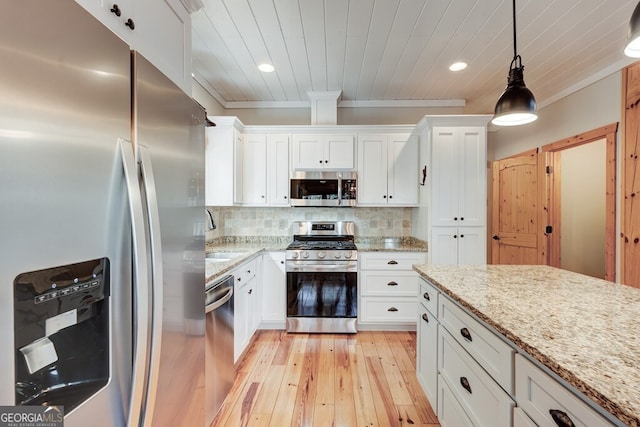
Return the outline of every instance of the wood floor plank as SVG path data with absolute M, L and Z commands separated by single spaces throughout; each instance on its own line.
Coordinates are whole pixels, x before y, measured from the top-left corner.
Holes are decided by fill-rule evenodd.
M 357 422 L 357 426 L 371 427 L 379 425 L 374 402 L 371 389 L 365 356 L 361 345 L 350 346 L 352 356 L 350 359 L 350 371 L 352 375 L 353 398 Z
M 269 426 L 274 427 L 282 427 L 291 425 L 292 420 L 294 413 L 297 393 L 304 362 L 304 349 L 307 339 L 303 334 L 302 336 L 290 337 L 293 341 L 291 347 L 291 353 L 288 359 L 282 383 L 279 389 L 277 399 L 273 411 Z
M 413 403 L 398 365 L 395 357 L 396 351 L 390 345 L 384 332 L 378 332 L 373 334 L 374 341 L 379 355 L 379 360 L 386 378 L 393 401 L 394 405 L 410 405 Z
M 415 352 L 415 332 L 360 332 L 356 334 L 288 334 L 282 331 L 258 331 L 252 343 L 236 366 L 236 380 L 228 397 L 212 427 L 303 427 L 334 426 L 381 427 L 394 426 L 439 427 L 437 419 L 417 380 L 414 366 Z
M 357 426 L 357 420 L 353 396 L 353 382 L 350 370 L 349 350 L 347 340 L 344 336 L 335 339 L 335 358 L 336 362 L 335 373 L 335 401 L 334 406 L 335 416 L 334 414 L 335 425 L 340 426 Z
M 378 419 L 381 426 L 399 426 L 397 412 L 391 391 L 387 382 L 381 362 L 379 358 L 366 357 L 367 368 L 372 388 L 372 394 Z
M 334 404 L 335 388 L 335 362 L 334 339 L 334 335 L 331 334 L 320 335 L 319 373 L 317 380 L 317 387 L 316 404 Z
M 313 425 L 314 414 L 317 391 L 317 379 L 319 375 L 320 355 L 320 341 L 317 336 L 310 336 L 308 339 L 299 383 L 295 400 L 295 405 L 292 420 L 292 425 L 301 426 Z

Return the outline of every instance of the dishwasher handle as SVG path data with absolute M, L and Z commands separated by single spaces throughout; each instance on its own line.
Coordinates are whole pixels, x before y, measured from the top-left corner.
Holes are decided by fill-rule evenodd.
M 208 313 L 220 307 L 230 300 L 233 294 L 233 276 L 229 276 L 229 277 L 213 286 L 208 288 L 205 292 L 205 313 Z

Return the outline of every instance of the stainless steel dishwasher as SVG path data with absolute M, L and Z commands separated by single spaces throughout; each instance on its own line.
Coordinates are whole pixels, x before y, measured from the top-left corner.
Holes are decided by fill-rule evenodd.
M 205 390 L 207 426 L 211 424 L 230 390 L 235 378 L 235 372 L 233 359 L 234 345 L 234 310 L 233 306 L 234 276 L 230 275 L 205 285 L 206 340 Z

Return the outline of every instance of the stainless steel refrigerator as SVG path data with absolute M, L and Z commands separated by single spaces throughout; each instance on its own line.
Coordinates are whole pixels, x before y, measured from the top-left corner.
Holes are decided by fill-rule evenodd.
M 64 405 L 65 426 L 198 426 L 204 424 L 204 110 L 149 63 L 73 1 L 22 0 L 5 4 L 0 22 L 0 406 L 27 405 Z

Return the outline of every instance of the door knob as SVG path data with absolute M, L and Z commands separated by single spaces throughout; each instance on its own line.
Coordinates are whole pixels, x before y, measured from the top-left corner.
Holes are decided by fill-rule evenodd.
M 500 240 L 500 237 L 498 235 L 494 235 L 492 238 L 492 239 L 498 241 L 496 240 Z

